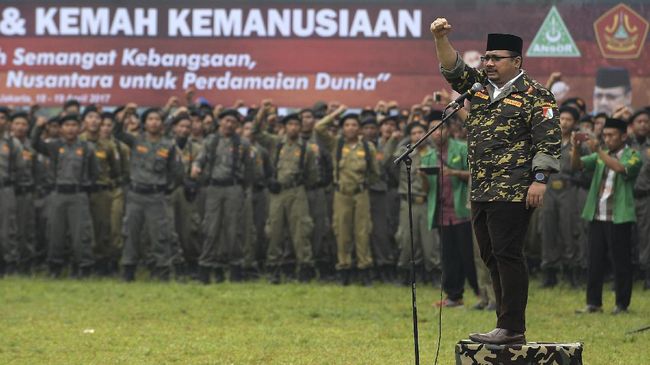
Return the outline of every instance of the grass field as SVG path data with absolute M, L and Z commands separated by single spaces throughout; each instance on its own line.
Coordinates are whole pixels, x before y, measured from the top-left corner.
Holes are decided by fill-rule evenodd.
M 124 284 L 114 280 L 94 280 L 88 281 L 6 278 L 0 281 L 0 364 L 413 364 L 410 288 L 381 285 L 370 288 L 315 284 L 308 285 L 288 284 L 277 286 L 260 283 L 209 285 L 143 282 Z M 625 335 L 626 331 L 650 324 L 650 293 L 635 287 L 629 314 L 617 316 L 609 314 L 613 305 L 613 295 L 608 289 L 605 294 L 605 314 L 576 316 L 572 311 L 584 305 L 584 292 L 563 288 L 540 290 L 537 282 L 532 282 L 528 311 L 528 341 L 580 341 L 585 343 L 585 364 L 650 364 L 650 331 L 634 335 Z M 492 330 L 495 320 L 494 314 L 469 309 L 475 299 L 472 295 L 466 299 L 466 307 L 443 310 L 443 330 L 439 364 L 454 364 L 454 344 L 471 332 Z M 421 364 L 433 364 L 437 334 L 437 312 L 430 304 L 440 295 L 436 289 L 420 287 L 418 292 Z

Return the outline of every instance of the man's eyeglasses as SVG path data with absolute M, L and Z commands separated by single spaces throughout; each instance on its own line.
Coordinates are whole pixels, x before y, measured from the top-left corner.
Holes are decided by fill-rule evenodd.
M 485 63 L 486 62 L 493 61 L 496 63 L 502 60 L 503 59 L 520 57 L 518 56 L 501 56 L 490 55 L 486 56 L 482 56 L 481 55 L 480 60 Z

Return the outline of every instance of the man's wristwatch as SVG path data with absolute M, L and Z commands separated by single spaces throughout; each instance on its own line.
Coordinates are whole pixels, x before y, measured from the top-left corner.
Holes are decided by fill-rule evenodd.
M 534 173 L 534 181 L 542 184 L 546 184 L 548 181 L 549 177 L 548 173 L 542 171 L 538 171 Z

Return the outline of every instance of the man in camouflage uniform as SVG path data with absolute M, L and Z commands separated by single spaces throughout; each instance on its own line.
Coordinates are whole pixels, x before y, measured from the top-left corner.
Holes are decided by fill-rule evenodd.
M 360 123 L 359 116 L 355 114 L 349 114 L 341 118 L 340 123 L 342 135 L 338 137 L 330 135 L 328 129 L 335 119 L 345 111 L 344 105 L 339 108 L 323 118 L 315 125 L 315 131 L 326 144 L 333 155 L 334 166 L 334 181 L 336 189 L 334 200 L 333 226 L 337 242 L 337 254 L 338 258 L 337 269 L 340 274 L 341 285 L 348 285 L 350 281 L 350 274 L 353 267 L 352 252 L 356 253 L 356 264 L 363 285 L 372 285 L 369 270 L 374 265 L 369 244 L 369 236 L 372 228 L 368 187 L 378 179 L 379 172 L 376 160 L 376 151 L 374 146 L 360 139 Z
M 205 216 L 203 220 L 203 242 L 201 254 L 199 258 L 199 280 L 205 284 L 209 284 L 211 277 L 211 272 L 214 271 L 216 282 L 222 282 L 225 278 L 224 269 L 230 267 L 230 281 L 239 282 L 244 279 L 242 273 L 243 255 L 243 245 L 241 241 L 243 226 L 243 213 L 244 189 L 250 184 L 252 175 L 252 162 L 250 158 L 250 143 L 234 133 L 240 121 L 240 115 L 236 110 L 228 109 L 219 114 L 219 130 L 206 139 L 201 153 L 193 164 L 192 177 L 197 179 L 203 171 L 207 181 Z
M 482 58 L 484 69 L 480 71 L 467 66 L 450 43 L 447 36 L 452 27 L 445 18 L 438 18 L 431 25 L 442 73 L 455 91 L 465 93 L 476 83 L 486 86 L 487 90 L 474 93 L 471 99 L 471 110 L 465 123 L 468 131 L 468 157 L 471 176 L 471 200 L 472 220 L 482 257 L 490 271 L 497 301 L 497 328 L 487 334 L 471 334 L 470 339 L 479 342 L 496 344 L 525 343 L 525 311 L 528 293 L 528 277 L 523 251 L 523 241 L 532 211 L 541 205 L 549 173 L 559 170 L 561 138 L 556 102 L 552 94 L 532 79 L 521 69 L 523 41 L 519 37 L 507 34 L 488 34 L 486 55 Z
M 129 146 L 131 152 L 130 165 L 130 183 L 126 203 L 126 213 L 124 219 L 124 244 L 122 252 L 123 279 L 128 282 L 134 281 L 137 266 L 141 260 L 145 258 L 141 237 L 145 226 L 151 241 L 151 252 L 154 259 L 152 277 L 164 281 L 169 281 L 173 240 L 172 226 L 167 211 L 168 200 L 164 197 L 171 184 L 179 173 L 179 164 L 174 143 L 163 135 L 162 111 L 155 109 L 148 109 L 141 116 L 144 132 L 137 137 L 124 131 L 122 122 L 118 121 L 115 128 L 115 137 Z
M 284 117 L 281 122 L 285 127 L 285 137 L 279 137 L 261 131 L 261 123 L 268 112 L 269 104 L 262 105 L 257 117 L 253 132 L 260 143 L 270 151 L 273 159 L 274 175 L 269 185 L 270 197 L 269 217 L 267 223 L 266 230 L 269 240 L 266 265 L 270 275 L 270 282 L 276 284 L 280 283 L 280 268 L 288 254 L 284 246 L 285 239 L 288 235 L 292 243 L 298 266 L 298 277 L 300 282 L 308 282 L 314 276 L 313 267 L 312 247 L 310 240 L 313 224 L 309 211 L 306 188 L 314 186 L 318 183 L 318 168 L 315 152 L 315 146 L 300 139 L 301 121 L 298 114 L 291 114 Z
M 14 191 L 14 186 L 16 179 L 18 168 L 19 159 L 22 154 L 22 149 L 20 144 L 10 133 L 10 124 L 9 110 L 4 111 L 0 111 L 0 253 L 5 266 L 3 270 L 0 270 L 0 276 L 4 273 L 11 274 L 16 272 L 19 259 L 19 249 L 16 235 L 17 231 L 16 212 L 17 214 L 16 197 Z
M 32 136 L 32 144 L 35 150 L 46 155 L 52 160 L 55 177 L 55 192 L 52 197 L 48 220 L 49 232 L 48 258 L 50 275 L 54 277 L 60 277 L 65 261 L 65 251 L 69 236 L 72 241 L 72 249 L 74 256 L 74 263 L 77 267 L 80 278 L 90 275 L 94 262 L 93 251 L 93 229 L 87 192 L 93 185 L 98 175 L 97 162 L 93 146 L 88 142 L 79 140 L 80 122 L 78 115 L 71 114 L 65 116 L 60 119 L 62 139 L 47 143 L 40 138 L 46 121 L 43 119 L 39 120 Z
M 118 160 L 116 159 L 117 151 L 115 144 L 110 140 L 100 138 L 101 115 L 96 107 L 89 106 L 84 109 L 82 117 L 82 122 L 84 126 L 84 131 L 80 136 L 80 140 L 90 142 L 94 149 L 98 165 L 98 177 L 91 189 L 89 196 L 91 216 L 94 230 L 94 249 L 96 273 L 100 276 L 108 276 L 113 261 L 118 257 L 118 252 L 111 239 L 110 215 L 112 208 L 114 181 L 118 174 Z

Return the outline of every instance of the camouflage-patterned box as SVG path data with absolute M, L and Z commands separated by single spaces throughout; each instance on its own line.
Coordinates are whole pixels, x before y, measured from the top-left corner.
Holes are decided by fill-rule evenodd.
M 531 342 L 524 345 L 496 345 L 482 344 L 467 340 L 462 340 L 455 346 L 456 365 L 535 365 L 539 364 L 556 365 L 582 365 L 582 355 L 583 347 L 582 343 L 543 343 Z

